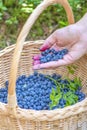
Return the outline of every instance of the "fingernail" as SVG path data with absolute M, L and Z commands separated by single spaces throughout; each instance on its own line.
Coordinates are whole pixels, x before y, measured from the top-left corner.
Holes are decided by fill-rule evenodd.
M 38 55 L 33 56 L 32 60 L 33 59 L 36 60 L 39 60 L 41 56 L 40 54 Z
M 44 46 L 46 47 L 42 47 L 41 46 L 40 51 L 44 51 L 50 48 L 48 47 L 50 46 Z

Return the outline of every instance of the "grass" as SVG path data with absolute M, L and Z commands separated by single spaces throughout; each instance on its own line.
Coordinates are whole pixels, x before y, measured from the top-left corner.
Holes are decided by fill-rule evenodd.
M 28 17 L 32 12 L 34 9 L 34 8 L 39 4 L 37 3 L 41 1 L 39 0 L 40 1 L 30 0 L 31 1 L 25 0 L 25 3 L 23 0 L 19 0 L 20 3 L 16 3 L 13 1 L 14 6 L 12 8 L 11 4 L 13 4 L 6 1 L 5 2 L 4 4 L 0 5 L 0 12 L 1 10 L 0 17 L 0 49 L 2 49 L 6 47 L 6 46 L 10 46 L 11 44 L 15 44 L 17 38 L 20 31 Z M 33 40 L 44 39 L 48 37 L 52 32 L 59 28 L 61 28 L 68 25 L 66 14 L 64 8 L 59 5 L 54 5 L 49 7 L 43 12 L 35 23 L 29 35 L 28 35 L 26 40 Z M 71 6 L 73 10 L 75 18 L 75 21 L 78 21 L 87 11 L 87 4 L 86 0 L 83 1 L 79 0 L 75 1 L 71 0 L 69 0 Z M 29 9 L 31 10 L 28 10 Z

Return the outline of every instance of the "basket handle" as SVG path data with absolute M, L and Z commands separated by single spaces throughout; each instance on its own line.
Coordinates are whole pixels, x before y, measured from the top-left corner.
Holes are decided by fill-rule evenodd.
M 74 23 L 74 19 L 72 10 L 67 0 L 44 0 L 34 11 L 30 16 L 23 27 L 21 32 L 20 33 L 16 43 L 16 46 L 14 51 L 13 58 L 11 66 L 10 76 L 9 81 L 8 96 L 8 105 L 10 109 L 11 107 L 11 112 L 13 108 L 15 111 L 15 109 L 17 105 L 16 94 L 15 90 L 15 86 L 17 74 L 19 61 L 21 54 L 23 46 L 25 39 L 30 31 L 30 30 L 35 22 L 36 20 L 43 11 L 49 6 L 55 3 L 57 3 L 61 4 L 64 8 L 67 14 L 69 24 L 73 24 Z

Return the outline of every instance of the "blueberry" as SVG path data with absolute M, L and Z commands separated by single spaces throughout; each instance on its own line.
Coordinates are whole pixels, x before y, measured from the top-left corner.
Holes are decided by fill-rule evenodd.
M 5 88 L 0 88 L 0 92 L 4 92 L 5 90 Z
M 30 106 L 29 109 L 33 109 L 33 106 Z
M 29 109 L 27 105 L 24 105 L 25 110 L 26 109 Z
M 63 59 L 63 55 L 59 55 L 58 59 Z
M 51 61 L 51 56 L 47 55 L 45 58 L 47 63 L 48 62 Z
M 22 75 L 21 78 L 24 79 L 26 78 L 26 75 Z
M 35 109 L 40 110 L 43 108 L 41 106 L 36 106 L 38 107 Z
M 19 104 L 20 109 L 21 108 L 25 108 L 24 107 L 22 104 Z
M 52 78 L 55 78 L 57 76 L 54 72 L 52 75 Z
M 83 98 L 79 98 L 78 100 L 79 102 L 85 99 Z
M 21 85 L 17 84 L 19 85 L 16 86 L 17 90 L 19 89 L 20 91 L 22 87 L 21 86 Z
M 17 93 L 21 93 L 21 90 L 20 89 L 16 89 Z
M 50 102 L 50 98 L 47 98 L 46 101 L 46 103 L 49 103 Z
M 54 110 L 58 108 L 59 107 L 56 106 L 52 107 L 52 110 Z
M 64 84 L 69 84 L 68 80 L 66 79 L 62 80 L 64 81 Z
M 18 83 L 20 85 L 22 85 L 23 83 L 20 79 Z
M 79 91 L 78 90 L 74 93 L 77 95 L 79 95 Z
M 41 57 L 40 60 L 41 63 L 46 63 L 47 61 L 48 60 L 44 57 Z
M 37 108 L 36 104 L 35 106 L 34 104 L 33 109 L 36 110 Z
M 44 74 L 40 73 L 39 72 L 39 77 L 40 77 L 44 78 Z
M 3 98 L 2 98 L 0 98 L 0 102 L 2 102 L 3 104 L 4 100 Z
M 63 80 L 61 80 L 60 83 L 63 84 L 66 82 Z
M 84 99 L 86 96 L 84 93 L 81 93 L 81 97 Z
M 56 91 L 56 86 L 54 82 L 45 76 L 48 76 L 41 73 L 39 73 L 35 71 L 33 74 L 27 77 L 25 75 L 19 76 L 16 82 L 17 101 L 19 106 L 19 107 L 27 109 L 42 110 L 49 110 L 49 103 L 51 103 L 51 101 L 49 97 L 50 97 L 50 95 L 52 88 L 55 88 Z M 61 88 L 63 93 L 65 93 L 71 90 L 68 89 L 70 88 L 67 88 L 68 81 L 66 79 L 62 80 L 61 77 L 61 75 L 55 74 L 51 75 L 47 75 L 53 78 L 62 84 L 64 84 L 64 88 Z M 3 103 L 7 103 L 7 88 L 1 88 L 0 91 L 0 101 L 5 102 Z M 85 94 L 83 93 L 78 89 L 75 93 L 77 96 L 78 94 L 78 101 L 82 101 L 85 97 Z M 59 108 L 64 108 L 66 103 L 66 100 L 62 99 L 64 98 L 61 98 L 58 105 L 54 108 L 52 109 Z M 61 55 L 62 55 L 62 53 L 60 54 L 58 50 L 58 52 L 54 54 L 54 52 L 55 52 L 57 51 L 50 52 L 52 51 L 49 51 L 48 55 L 46 51 L 46 55 L 48 59 L 49 59 L 53 54 L 55 58 L 57 53 L 58 56 L 58 54 Z M 47 59 L 45 59 L 45 55 L 44 58 L 46 61 L 47 63 Z M 51 58 L 50 60 L 52 60 Z
M 5 83 L 6 88 L 7 86 L 8 88 L 9 83 L 7 80 Z
M 52 51 L 49 49 L 48 49 L 44 51 L 46 52 L 44 53 L 48 54 Z
M 52 59 L 52 61 L 57 61 L 58 59 L 57 55 L 56 57 L 55 55 Z
M 79 100 L 82 98 L 80 94 L 78 97 Z
M 59 80 L 61 77 L 61 75 L 58 74 L 57 77 Z
M 55 74 L 53 74 L 52 77 L 53 78 L 56 80 L 58 79 L 58 76 Z
M 55 54 L 56 51 L 54 50 L 56 49 L 52 49 L 50 50 L 52 54 L 53 52 Z
M 3 102 L 7 104 L 7 100 L 3 100 L 5 101 Z
M 65 101 L 62 97 L 59 102 L 60 105 L 62 105 L 66 104 L 66 99 Z
M 36 71 L 34 71 L 34 76 L 38 76 L 38 72 Z
M 3 93 L 5 97 L 7 94 L 7 92 L 5 91 Z
M 68 49 L 63 49 L 62 51 L 64 54 L 65 56 L 68 52 Z
M 52 50 L 48 49 L 44 51 L 40 54 L 43 56 L 45 56 L 51 52 L 51 51 Z
M 45 107 L 46 104 L 43 102 L 41 104 L 42 107 Z
M 79 92 L 82 88 L 80 85 L 78 88 Z
M 68 88 L 64 88 L 63 91 L 65 93 L 66 93 L 70 90 Z
M 61 108 L 64 108 L 66 106 L 63 104 L 62 103 Z
M 59 52 L 55 50 L 53 53 L 54 55 L 55 53 L 55 57 L 58 53 Z
M 44 50 L 41 54 L 43 56 L 47 55 L 46 54 Z

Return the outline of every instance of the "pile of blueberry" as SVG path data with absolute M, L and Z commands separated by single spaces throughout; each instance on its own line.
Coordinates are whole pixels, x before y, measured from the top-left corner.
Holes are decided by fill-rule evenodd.
M 54 81 L 49 78 L 46 78 L 50 76 L 52 78 L 63 84 L 67 84 L 68 82 L 67 80 L 63 80 L 60 75 L 55 74 L 51 75 L 47 75 L 35 72 L 34 73 L 34 74 L 27 76 L 25 75 L 19 76 L 16 82 L 16 87 L 17 101 L 20 108 L 28 109 L 41 110 L 50 110 L 50 108 L 49 104 L 51 103 L 50 95 L 52 91 L 52 89 L 55 89 L 56 91 L 56 85 Z M 6 81 L 5 86 L 5 88 L 1 88 L 0 91 L 0 102 L 7 103 L 8 83 L 9 85 L 8 81 Z M 76 93 L 77 96 L 78 94 L 78 101 L 82 101 L 85 97 L 85 94 L 80 91 L 82 90 L 78 89 L 75 93 Z M 57 108 L 61 108 L 65 107 L 66 101 L 63 99 L 61 97 L 58 105 L 60 105 L 55 107 Z M 64 88 L 60 90 L 64 92 L 63 93 L 69 92 L 69 88 L 64 87 Z M 55 109 L 54 107 L 53 109 Z
M 46 50 L 42 52 L 41 51 L 40 63 L 44 63 L 52 61 L 56 61 L 60 59 L 63 59 L 64 55 L 65 55 L 69 52 L 68 51 L 67 49 L 62 49 L 64 50 L 57 51 L 54 49 L 48 49 Z

